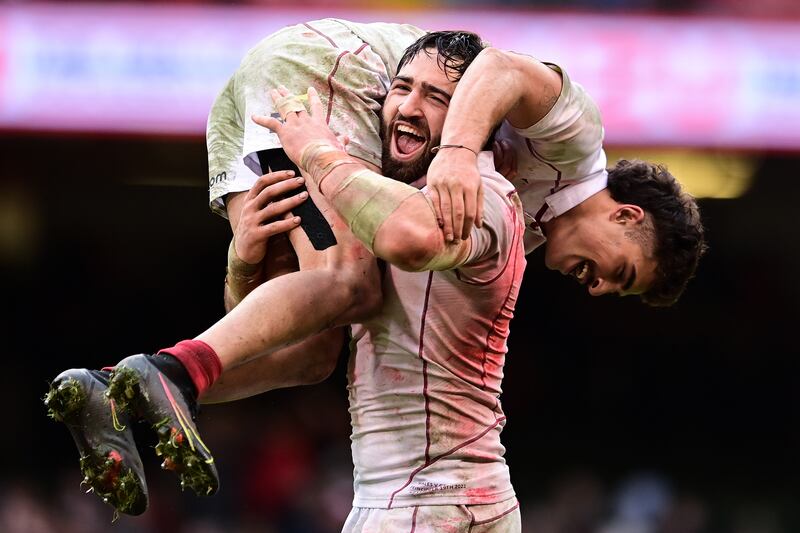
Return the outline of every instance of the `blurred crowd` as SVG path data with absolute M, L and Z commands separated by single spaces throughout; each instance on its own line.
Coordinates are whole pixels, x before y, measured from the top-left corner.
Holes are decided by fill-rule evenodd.
M 7 533 L 86 533 L 113 532 L 226 533 L 241 532 L 322 533 L 339 531 L 350 509 L 352 494 L 352 466 L 349 450 L 349 426 L 343 392 L 335 380 L 320 386 L 273 392 L 238 404 L 236 409 L 224 405 L 204 407 L 200 425 L 216 456 L 222 478 L 222 488 L 214 498 L 199 498 L 190 493 L 181 494 L 173 475 L 159 470 L 150 447 L 142 447 L 150 491 L 150 508 L 140 517 L 121 516 L 112 527 L 113 510 L 80 489 L 76 454 L 65 429 L 52 447 L 64 464 L 45 483 L 31 484 L 29 480 L 9 480 L 0 485 L 0 531 Z M 564 468 L 555 478 L 538 483 L 518 479 L 526 473 L 511 462 L 512 475 L 524 487 L 536 486 L 531 494 L 517 488 L 526 533 L 788 533 L 779 502 L 764 504 L 726 500 L 725 494 L 701 494 L 681 490 L 665 475 L 655 471 L 634 471 L 611 481 L 588 469 Z

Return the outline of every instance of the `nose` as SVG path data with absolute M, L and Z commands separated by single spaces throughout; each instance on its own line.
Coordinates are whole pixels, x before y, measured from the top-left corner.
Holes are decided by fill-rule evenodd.
M 608 280 L 602 277 L 598 277 L 588 286 L 588 290 L 591 296 L 599 296 L 619 291 L 619 284 Z
M 408 117 L 422 116 L 421 107 L 421 100 L 419 92 L 415 90 L 413 90 L 406 94 L 403 100 L 398 106 L 398 110 L 401 115 Z

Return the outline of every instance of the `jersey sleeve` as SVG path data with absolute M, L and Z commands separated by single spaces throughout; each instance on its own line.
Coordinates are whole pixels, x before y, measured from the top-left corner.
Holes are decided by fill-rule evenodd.
M 531 148 L 539 158 L 561 169 L 570 178 L 575 179 L 590 175 L 605 168 L 606 161 L 602 146 L 604 134 L 600 112 L 596 104 L 580 84 L 572 82 L 566 72 L 556 65 L 546 64 L 553 70 L 560 73 L 562 78 L 562 89 L 557 101 L 547 114 L 535 124 L 525 129 L 512 128 L 517 134 L 529 140 Z
M 604 133 L 599 108 L 580 84 L 572 82 L 566 72 L 556 65 L 545 64 L 550 68 L 559 73 L 562 79 L 561 91 L 555 104 L 543 118 L 528 128 L 515 128 L 506 121 L 501 125 L 496 138 L 508 141 L 516 154 L 518 171 L 512 181 L 522 201 L 526 227 L 525 246 L 527 253 L 546 241 L 540 230 L 540 224 L 560 215 L 606 187 L 607 182 L 606 155 L 602 146 Z

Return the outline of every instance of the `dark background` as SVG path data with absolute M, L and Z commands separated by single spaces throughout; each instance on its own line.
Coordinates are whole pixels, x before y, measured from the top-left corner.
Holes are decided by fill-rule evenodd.
M 800 156 L 761 155 L 753 186 L 742 199 L 700 201 L 711 247 L 682 301 L 671 309 L 650 309 L 634 298 L 591 298 L 573 282 L 543 268 L 541 249 L 530 256 L 509 344 L 503 399 L 509 421 L 503 436 L 528 532 L 641 531 L 770 533 L 800 531 L 799 470 L 797 304 L 800 294 L 800 253 L 795 204 L 800 193 Z M 0 528 L 7 531 L 110 531 L 111 509 L 78 492 L 77 454 L 65 427 L 48 419 L 41 401 L 50 380 L 64 368 L 109 366 L 128 354 L 152 351 L 200 333 L 222 315 L 222 285 L 229 234 L 228 223 L 207 210 L 205 147 L 202 139 L 26 136 L 0 135 L 0 266 L 4 282 L 2 328 L 4 372 L 0 373 L 3 411 Z M 199 425 L 216 456 L 224 479 L 221 494 L 208 500 L 180 494 L 174 479 L 159 471 L 148 446 L 141 447 L 151 486 L 151 509 L 142 519 L 121 518 L 113 531 L 337 531 L 349 508 L 352 491 L 343 366 L 323 385 L 273 392 L 238 403 L 204 408 Z M 612 529 L 626 515 L 625 494 L 655 529 Z

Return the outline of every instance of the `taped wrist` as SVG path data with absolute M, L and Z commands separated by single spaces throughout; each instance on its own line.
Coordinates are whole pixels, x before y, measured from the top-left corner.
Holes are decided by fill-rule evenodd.
M 348 224 L 352 232 L 368 249 L 372 254 L 375 237 L 383 222 L 406 200 L 417 194 L 424 196 L 421 191 L 403 183 L 380 175 L 367 169 L 363 169 L 351 174 L 340 183 L 336 190 L 327 197 L 340 215 Z
M 300 163 L 300 167 L 306 170 L 309 177 L 321 188 L 322 181 L 328 176 L 333 169 L 341 165 L 356 164 L 361 164 L 360 162 L 353 159 L 345 152 L 334 146 L 326 142 L 316 141 L 305 146 L 301 154 Z
M 459 244 L 445 244 L 445 247 L 432 257 L 423 267 L 419 268 L 419 271 L 441 271 L 454 269 L 460 267 L 465 263 L 469 256 L 470 249 Z
M 228 251 L 225 282 L 233 296 L 239 301 L 251 291 L 261 280 L 263 269 L 262 264 L 253 264 L 247 263 L 239 258 L 235 249 L 235 239 L 232 238 Z

